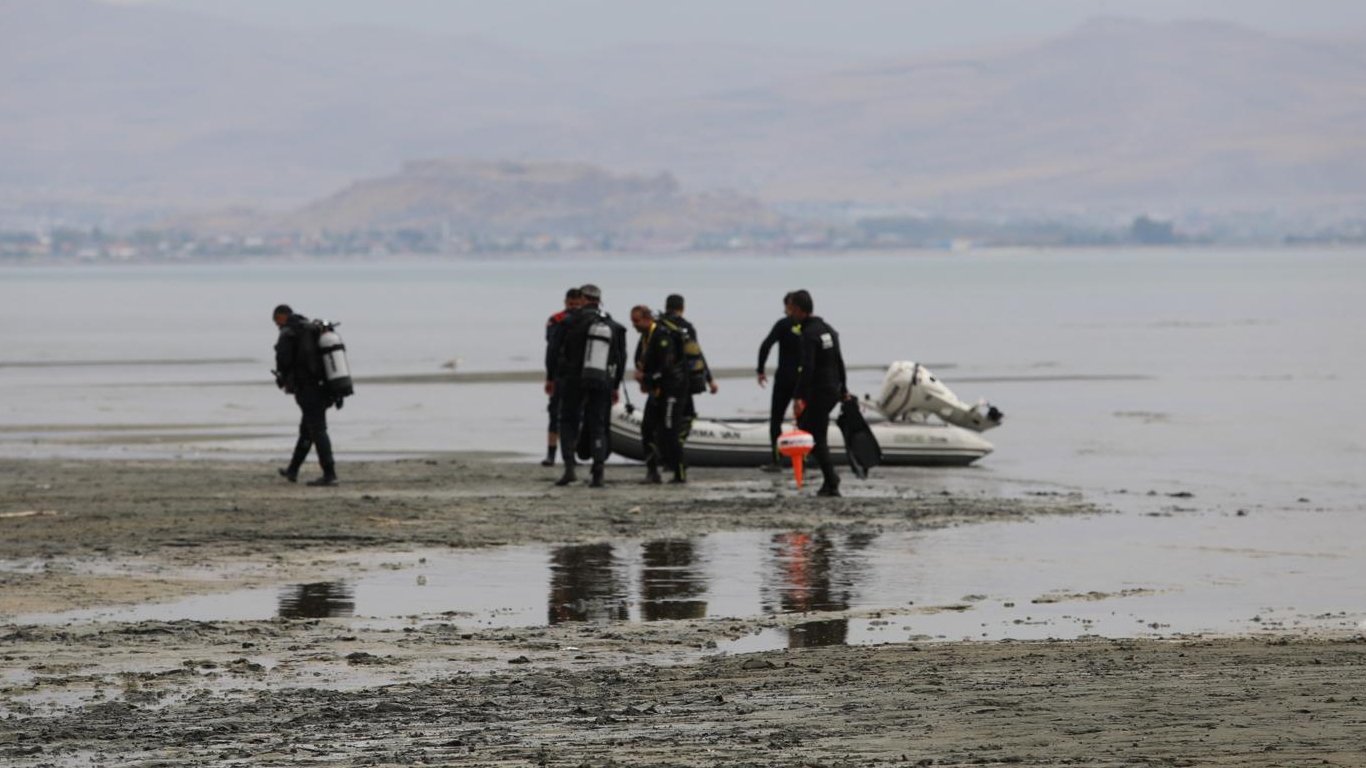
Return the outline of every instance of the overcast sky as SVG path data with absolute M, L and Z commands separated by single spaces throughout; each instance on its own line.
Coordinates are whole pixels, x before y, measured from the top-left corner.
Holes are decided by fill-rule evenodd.
M 476 36 L 532 50 L 581 52 L 620 44 L 716 42 L 826 49 L 850 55 L 884 56 L 1057 34 L 1098 16 L 1123 16 L 1157 20 L 1218 18 L 1265 30 L 1301 34 L 1366 33 L 1366 2 L 1359 0 L 924 0 L 564 0 L 104 0 L 128 4 L 152 4 L 200 11 L 238 20 L 308 27 L 359 23 L 425 30 L 443 34 Z

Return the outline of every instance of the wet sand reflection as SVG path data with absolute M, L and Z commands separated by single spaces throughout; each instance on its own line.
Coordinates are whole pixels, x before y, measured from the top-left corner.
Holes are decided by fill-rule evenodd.
M 706 578 L 699 565 L 696 542 L 689 540 L 656 540 L 642 545 L 644 567 L 641 575 L 642 619 L 648 621 L 705 618 L 708 602 L 697 598 L 706 594 L 707 588 Z
M 859 532 L 838 537 L 822 532 L 789 531 L 772 535 L 769 550 L 770 570 L 766 575 L 762 605 L 764 613 L 802 613 L 820 611 L 843 611 L 849 609 L 867 567 L 861 554 L 878 536 L 874 533 Z M 793 627 L 788 631 L 788 647 L 796 648 L 843 644 L 847 642 L 848 622 L 844 618 L 804 623 Z
M 552 625 L 572 621 L 604 623 L 629 620 L 629 611 L 626 580 L 615 558 L 613 546 L 610 542 L 556 547 L 551 553 L 551 567 L 548 623 Z
M 703 538 L 654 540 L 640 543 L 638 594 L 632 591 L 634 563 L 629 551 L 619 552 L 621 545 L 604 542 L 556 547 L 550 552 L 550 577 L 547 614 L 549 623 L 586 622 L 604 623 L 630 621 L 632 602 L 639 600 L 639 621 L 706 619 L 711 604 L 707 595 L 713 588 L 725 591 L 727 585 L 714 582 L 725 577 L 708 567 Z M 772 615 L 849 610 L 869 569 L 863 553 L 877 538 L 877 533 L 830 534 L 825 532 L 791 531 L 772 534 L 762 561 L 758 594 L 752 595 L 760 612 Z M 796 648 L 847 643 L 849 628 L 847 620 L 832 619 L 800 623 L 789 630 L 789 646 Z
M 294 585 L 281 592 L 278 603 L 278 616 L 283 619 L 348 617 L 353 615 L 355 609 L 354 592 L 351 586 L 343 582 L 323 582 Z

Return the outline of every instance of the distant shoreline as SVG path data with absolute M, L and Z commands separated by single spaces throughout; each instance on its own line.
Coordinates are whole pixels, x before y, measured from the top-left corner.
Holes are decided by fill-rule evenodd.
M 1165 245 L 1118 244 L 1114 245 L 976 245 L 959 249 L 920 247 L 834 249 L 627 251 L 586 251 L 564 252 L 530 251 L 438 254 L 419 253 L 328 255 L 294 254 L 218 256 L 199 258 L 80 259 L 72 258 L 0 258 L 0 269 L 84 268 L 160 266 L 177 267 L 250 265 L 255 266 L 282 266 L 318 264 L 371 266 L 408 264 L 421 265 L 467 263 L 494 263 L 512 260 L 531 262 L 570 260 L 629 262 L 633 260 L 663 258 L 712 259 L 833 259 L 877 257 L 966 255 L 975 254 L 1003 255 L 1046 252 L 1111 254 L 1116 252 L 1166 254 L 1184 251 L 1215 252 L 1224 251 L 1249 253 L 1298 251 L 1312 252 L 1337 252 L 1366 251 L 1366 242 L 1336 243 L 1185 243 Z

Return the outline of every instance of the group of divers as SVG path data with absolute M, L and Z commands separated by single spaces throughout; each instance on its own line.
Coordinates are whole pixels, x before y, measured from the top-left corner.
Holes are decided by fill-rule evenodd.
M 589 487 L 602 487 L 605 461 L 610 452 L 611 409 L 618 401 L 628 365 L 626 354 L 626 330 L 602 309 L 602 291 L 597 285 L 588 284 L 565 291 L 565 309 L 551 316 L 546 322 L 545 391 L 549 397 L 547 451 L 543 466 L 554 466 L 557 447 L 563 457 L 564 471 L 555 484 L 566 487 L 577 482 L 577 459 L 591 461 Z M 685 316 L 685 297 L 673 293 L 666 298 L 662 314 L 638 304 L 630 310 L 630 324 L 639 333 L 630 365 L 634 381 L 646 398 L 641 417 L 641 440 L 645 455 L 645 484 L 661 484 L 668 473 L 671 485 L 688 482 L 684 448 L 696 413 L 693 397 L 719 388 L 703 353 L 696 328 Z M 788 405 L 792 404 L 798 428 L 811 434 L 814 443 L 812 454 L 823 474 L 818 496 L 839 496 L 840 479 L 832 461 L 827 439 L 832 409 L 849 396 L 838 332 L 816 314 L 810 292 L 798 289 L 783 296 L 784 314 L 760 345 L 756 375 L 759 385 L 767 385 L 766 362 L 774 345 L 778 346 L 778 363 L 772 388 L 769 434 L 774 468 L 779 467 L 778 440 Z
M 630 310 L 630 322 L 639 335 L 629 364 L 626 349 L 627 330 L 602 309 L 602 290 L 595 284 L 586 284 L 566 291 L 563 310 L 551 316 L 546 325 L 545 392 L 548 396 L 549 430 L 544 466 L 553 466 L 558 448 L 565 468 L 555 485 L 568 486 L 578 481 L 578 458 L 590 463 L 588 486 L 604 486 L 604 464 L 610 452 L 611 410 L 619 400 L 628 365 L 637 386 L 646 396 L 641 422 L 641 441 L 645 452 L 646 484 L 688 482 L 683 450 L 696 414 L 692 397 L 719 389 L 701 348 L 696 327 L 684 317 L 686 303 L 680 294 L 668 295 L 662 314 L 640 304 Z M 777 369 L 773 380 L 769 431 L 775 468 L 780 465 L 777 442 L 790 403 L 799 429 L 809 432 L 814 442 L 812 454 L 824 477 L 819 496 L 839 496 L 840 478 L 834 468 L 827 440 L 831 412 L 848 394 L 838 332 L 815 313 L 810 292 L 800 289 L 783 296 L 784 313 L 759 348 L 757 381 L 767 386 L 766 362 L 774 344 L 778 347 Z M 308 454 L 315 449 L 323 475 L 306 483 L 312 486 L 336 486 L 338 478 L 326 421 L 327 408 L 341 408 L 352 387 L 342 345 L 329 324 L 307 318 L 281 303 L 271 314 L 279 332 L 275 348 L 275 384 L 293 397 L 301 412 L 299 434 L 289 464 L 277 470 L 288 482 L 296 482 Z

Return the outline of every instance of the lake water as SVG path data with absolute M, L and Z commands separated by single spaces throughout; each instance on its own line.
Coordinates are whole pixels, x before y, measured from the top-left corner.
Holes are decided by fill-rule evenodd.
M 326 264 L 320 263 L 0 269 L 0 456 L 261 458 L 265 478 L 292 446 L 298 409 L 272 385 L 273 306 L 284 301 L 307 315 L 339 319 L 359 382 L 357 395 L 329 420 L 340 458 L 478 449 L 538 457 L 544 438 L 544 398 L 537 382 L 366 384 L 365 377 L 439 374 L 450 361 L 464 372 L 535 372 L 543 356 L 543 324 L 569 285 L 596 281 L 619 319 L 637 302 L 658 307 L 669 292 L 683 292 L 714 367 L 749 368 L 787 290 L 809 288 L 819 313 L 840 330 L 849 364 L 879 367 L 900 358 L 929 363 L 963 400 L 988 399 L 1006 411 L 1005 425 L 987 434 L 998 450 L 968 469 L 895 469 L 918 490 L 1014 495 L 1076 492 L 1122 514 L 835 539 L 814 531 L 749 532 L 664 542 L 614 541 L 571 547 L 524 547 L 428 555 L 402 569 L 173 603 L 26 619 L 243 618 L 324 614 L 385 619 L 457 611 L 474 626 L 758 615 L 833 610 L 839 617 L 777 627 L 721 650 L 741 651 L 792 645 L 896 640 L 1277 631 L 1295 626 L 1347 632 L 1362 618 L 1366 551 L 1366 305 L 1366 250 L 1158 250 L 863 254 L 813 257 L 675 256 Z M 705 416 L 763 415 L 768 395 L 749 378 L 733 378 L 698 404 Z M 855 392 L 876 392 L 882 373 L 866 369 L 851 377 Z M 878 492 L 847 478 L 849 495 Z M 959 608 L 904 613 L 909 604 Z
M 112 266 L 0 269 L 0 454 L 13 455 L 285 457 L 297 422 L 297 408 L 272 385 L 273 306 L 284 301 L 305 314 L 340 320 L 360 389 L 330 424 L 341 456 L 472 449 L 538 454 L 544 438 L 544 398 L 537 383 L 365 385 L 366 376 L 439 373 L 453 360 L 461 371 L 534 371 L 541 365 L 543 324 L 569 285 L 592 281 L 604 287 L 606 308 L 623 321 L 634 303 L 660 306 L 668 292 L 682 293 L 714 367 L 750 367 L 788 289 L 808 288 L 820 313 L 841 332 L 848 363 L 879 366 L 904 358 L 929 363 L 963 400 L 989 399 L 1008 414 L 1004 426 L 988 434 L 998 451 L 967 471 L 927 473 L 927 482 L 984 486 L 989 490 L 1052 487 L 1104 494 L 1189 491 L 1206 504 L 1294 506 L 1301 498 L 1336 508 L 1361 508 L 1366 450 L 1366 304 L 1366 251 L 1322 249 L 1236 250 L 1101 250 L 878 253 L 789 257 L 665 255 L 423 262 Z M 699 400 L 704 416 L 762 415 L 768 396 L 750 379 L 728 379 L 719 395 Z M 851 389 L 876 393 L 880 372 L 854 374 Z

